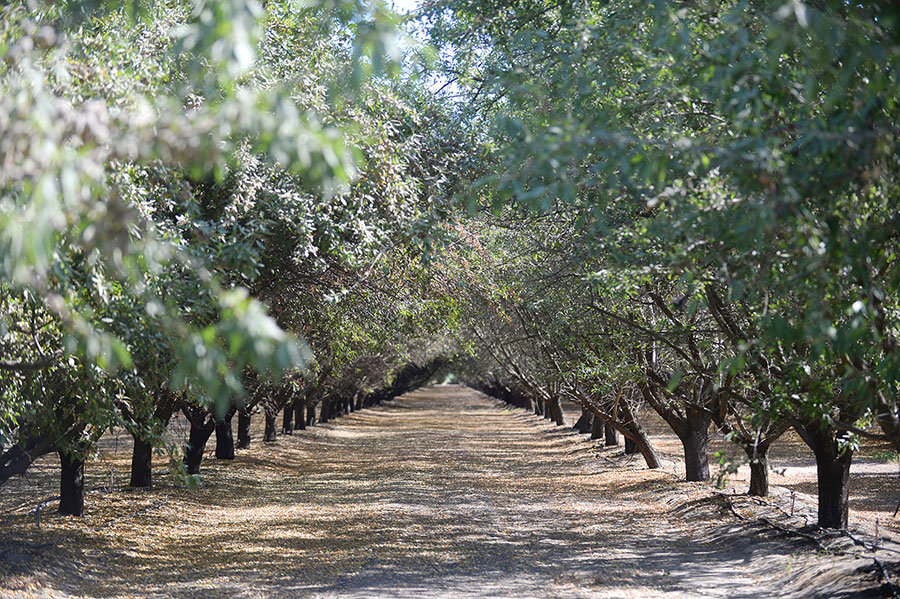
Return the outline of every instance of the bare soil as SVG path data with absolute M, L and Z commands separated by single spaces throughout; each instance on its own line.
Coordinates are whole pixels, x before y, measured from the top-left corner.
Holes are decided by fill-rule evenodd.
M 0 491 L 0 597 L 647 597 L 891 597 L 883 575 L 899 578 L 900 547 L 893 541 L 893 524 L 881 523 L 878 552 L 864 545 L 875 541 L 868 516 L 854 521 L 856 539 L 803 528 L 804 514 L 815 509 L 803 486 L 811 462 L 795 455 L 783 482 L 795 485 L 795 516 L 788 515 L 790 492 L 782 490 L 771 500 L 755 501 L 741 495 L 740 473 L 726 489 L 678 481 L 678 449 L 664 433 L 653 437 L 668 458 L 665 468 L 649 472 L 640 460 L 520 410 L 515 410 L 461 386 L 438 386 L 411 393 L 390 403 L 262 445 L 258 422 L 252 447 L 230 462 L 206 459 L 197 490 L 188 490 L 160 471 L 151 490 L 126 490 L 131 445 L 127 437 L 107 436 L 99 460 L 89 465 L 87 508 L 84 518 L 63 518 L 47 503 L 37 527 L 37 505 L 56 494 L 58 461 L 48 455 L 26 477 L 8 482 Z M 880 519 L 891 517 L 891 475 L 872 474 L 876 492 L 852 499 Z

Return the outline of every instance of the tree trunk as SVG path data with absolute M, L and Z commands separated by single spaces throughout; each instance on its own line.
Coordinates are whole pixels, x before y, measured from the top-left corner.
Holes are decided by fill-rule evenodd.
M 553 406 L 551 400 L 542 400 L 542 407 L 543 405 L 542 412 L 543 418 L 549 420 L 553 420 Z
M 705 418 L 693 418 L 685 421 L 685 427 L 680 436 L 684 450 L 686 481 L 705 481 L 710 479 L 707 450 L 709 435 L 708 431 L 709 423 Z
M 134 442 L 131 465 L 131 470 L 130 487 L 152 487 L 152 456 L 153 448 L 151 444 L 138 437 L 134 437 Z
M 539 415 L 540 416 L 544 414 L 544 408 L 543 401 L 539 399 L 534 399 L 533 402 L 534 411 L 535 415 Z
M 849 505 L 849 473 L 852 460 L 849 449 L 845 454 L 829 463 L 820 463 L 817 457 L 818 507 L 818 525 L 823 528 L 846 529 L 848 525 Z
M 589 433 L 591 430 L 593 416 L 591 412 L 582 406 L 582 411 L 581 415 L 572 428 L 578 432 L 584 434 Z
M 547 401 L 550 415 L 549 417 L 559 426 L 565 425 L 565 416 L 562 407 L 560 397 L 553 397 Z
M 751 478 L 748 495 L 764 497 L 768 496 L 769 484 L 769 476 L 767 458 L 767 452 L 762 452 L 757 450 L 755 458 L 751 458 L 750 465 Z
M 306 405 L 306 418 L 308 426 L 314 426 L 316 423 L 316 406 L 315 402 L 308 402 Z
M 605 434 L 605 429 L 604 420 L 598 416 L 594 415 L 592 420 L 591 427 L 591 438 L 592 440 L 604 438 Z
M 605 442 L 605 446 L 615 446 L 619 445 L 618 433 L 612 424 L 607 421 L 604 425 Z
M 319 419 L 319 423 L 327 423 L 330 417 L 330 401 L 322 399 L 321 403 Z
M 8 448 L 0 457 L 0 485 L 4 484 L 9 478 L 15 475 L 24 474 L 33 461 L 39 457 L 55 451 L 55 436 L 43 435 L 22 440 Z
M 640 436 L 635 439 L 636 444 L 640 453 L 642 454 L 649 469 L 655 469 L 660 467 L 659 459 L 654 449 L 645 434 L 642 432 Z
M 277 438 L 277 413 L 271 415 L 267 409 L 265 415 L 265 423 L 264 442 L 269 443 L 275 442 Z
M 201 424 L 196 423 L 192 418 L 191 423 L 188 446 L 185 449 L 184 461 L 188 474 L 195 474 L 199 473 L 205 447 L 208 440 L 215 428 L 215 423 L 211 420 L 206 421 Z
M 842 454 L 830 428 L 823 431 L 821 427 L 816 430 L 809 431 L 812 442 L 811 447 L 816 457 L 818 496 L 818 525 L 823 528 L 846 529 L 848 524 L 849 506 L 849 473 L 852 460 L 852 450 L 847 447 Z
M 227 415 L 221 421 L 217 421 L 215 425 L 216 439 L 216 444 L 215 455 L 217 459 L 226 460 L 233 460 L 235 457 L 235 451 L 232 424 L 232 415 Z
M 251 414 L 242 410 L 238 412 L 238 440 L 237 447 L 241 449 L 249 448 L 251 444 L 251 436 L 250 432 L 251 422 Z
M 621 419 L 625 423 L 620 431 L 624 435 L 627 433 L 631 440 L 636 446 L 638 450 L 644 458 L 649 469 L 654 469 L 660 467 L 659 459 L 645 431 L 636 417 L 631 404 L 627 401 L 622 401 L 619 406 Z
M 626 436 L 624 443 L 624 451 L 625 455 L 633 455 L 639 453 L 639 448 L 637 443 L 630 438 Z
M 535 403 L 530 396 L 526 395 L 521 395 L 522 406 L 526 411 L 531 412 L 537 413 L 536 401 Z
M 284 407 L 283 414 L 282 433 L 287 435 L 291 435 L 294 427 L 293 422 L 293 417 L 294 411 L 291 404 L 286 404 Z
M 305 415 L 305 399 L 302 395 L 298 394 L 298 398 L 293 402 L 292 407 L 294 411 L 294 422 L 297 430 L 305 430 L 307 426 Z
M 77 458 L 60 451 L 59 456 L 61 464 L 60 494 L 59 513 L 63 515 L 82 516 L 84 509 L 84 462 L 82 458 Z

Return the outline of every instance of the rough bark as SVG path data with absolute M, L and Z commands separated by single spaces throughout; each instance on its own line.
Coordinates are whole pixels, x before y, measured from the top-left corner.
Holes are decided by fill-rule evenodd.
M 297 430 L 305 430 L 307 427 L 307 422 L 305 416 L 305 407 L 306 401 L 304 396 L 298 393 L 297 397 L 291 405 L 291 408 L 294 412 L 294 422 Z
M 751 459 L 750 466 L 751 477 L 750 478 L 749 495 L 764 497 L 768 496 L 769 486 L 769 473 L 766 453 L 761 453 L 757 452 L 756 458 Z
M 816 459 L 818 496 L 818 525 L 823 528 L 846 529 L 848 524 L 849 506 L 849 478 L 853 451 L 848 447 L 841 451 L 833 429 L 824 425 L 813 424 L 798 431 L 813 451 Z
M 195 474 L 199 473 L 206 444 L 215 429 L 215 421 L 211 418 L 205 418 L 199 410 L 195 408 L 189 412 L 189 417 L 190 427 L 188 444 L 185 448 L 184 462 L 188 474 Z
M 251 424 L 251 414 L 243 410 L 238 412 L 238 435 L 237 448 L 242 449 L 249 448 L 251 444 L 251 436 L 250 432 Z
M 63 515 L 82 516 L 84 511 L 84 462 L 82 458 L 73 456 L 60 450 L 59 455 L 61 466 L 59 513 Z
M 277 439 L 277 414 L 271 413 L 267 410 L 265 413 L 265 423 L 264 442 L 269 443 L 275 442 Z
M 530 396 L 526 395 L 521 395 L 522 401 L 522 406 L 526 411 L 531 412 L 538 413 L 536 405 L 536 401 L 535 403 Z
M 833 459 L 821 460 L 817 455 L 818 509 L 818 525 L 823 528 L 846 529 L 848 525 L 849 505 L 849 489 L 850 467 L 852 460 L 849 449 L 844 455 Z
M 625 435 L 624 446 L 624 451 L 625 455 L 633 455 L 639 453 L 639 449 L 637 443 L 630 438 Z
M 611 423 L 608 422 L 604 423 L 605 446 L 615 446 L 619 445 L 619 441 L 617 432 L 614 426 Z
M 148 420 L 138 419 L 126 406 L 121 408 L 124 416 L 137 425 L 132 434 L 134 441 L 131 466 L 130 487 L 152 487 L 152 467 L 153 441 L 156 433 L 161 433 L 168 424 L 177 406 L 177 395 L 166 387 L 157 388 L 154 398 L 155 406 L 153 414 Z M 148 435 L 149 439 L 142 436 L 145 431 Z
M 715 392 L 708 383 L 698 391 L 689 393 L 683 390 L 676 400 L 668 401 L 662 399 L 663 392 L 660 383 L 643 382 L 639 387 L 648 404 L 666 421 L 681 441 L 684 453 L 686 476 L 686 481 L 709 481 L 709 469 L 707 452 L 710 426 L 713 421 L 713 415 L 722 410 L 724 406 L 721 394 Z M 683 412 L 677 406 L 687 399 L 689 394 L 691 400 L 682 406 Z M 659 379 L 659 375 L 653 374 L 654 378 Z
M 235 449 L 233 436 L 232 419 L 233 414 L 228 414 L 220 420 L 215 423 L 216 443 L 215 455 L 217 459 L 226 460 L 233 460 L 235 457 Z
M 565 425 L 565 417 L 562 409 L 560 397 L 556 396 L 550 398 L 546 401 L 547 407 L 548 405 L 549 418 L 559 426 Z
M 308 426 L 314 426 L 316 423 L 316 406 L 315 402 L 310 402 L 306 404 L 306 420 Z
M 684 429 L 680 432 L 679 436 L 683 446 L 685 463 L 685 475 L 687 481 L 707 481 L 710 477 L 708 459 L 709 422 L 703 418 L 691 418 L 686 420 Z
M 591 437 L 589 437 L 593 440 L 600 439 L 604 438 L 605 434 L 605 428 L 604 421 L 600 416 L 594 415 L 591 425 Z
M 291 435 L 293 431 L 294 427 L 293 420 L 294 411 L 291 405 L 287 404 L 284 408 L 283 413 L 282 429 L 282 433 L 286 435 Z
M 633 441 L 650 469 L 659 468 L 661 464 L 657 455 L 645 431 L 636 417 L 629 402 L 624 400 L 619 406 L 622 422 L 624 423 L 619 430 L 624 435 Z
M 590 411 L 583 407 L 581 415 L 572 428 L 578 432 L 584 434 L 591 432 L 592 422 L 593 417 Z
M 132 455 L 131 468 L 130 486 L 135 487 L 152 487 L 152 458 L 153 448 L 152 444 L 144 440 L 138 436 L 135 436 Z

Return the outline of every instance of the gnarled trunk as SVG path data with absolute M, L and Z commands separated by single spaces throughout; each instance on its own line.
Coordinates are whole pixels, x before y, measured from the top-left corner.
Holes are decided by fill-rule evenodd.
M 59 456 L 61 464 L 60 493 L 59 513 L 63 515 L 82 516 L 84 509 L 84 459 L 59 451 Z
M 316 402 L 308 402 L 306 405 L 306 418 L 308 426 L 314 426 L 316 423 Z

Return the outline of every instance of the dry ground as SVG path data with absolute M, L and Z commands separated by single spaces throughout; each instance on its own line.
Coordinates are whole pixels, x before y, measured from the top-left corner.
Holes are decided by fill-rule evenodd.
M 26 478 L 8 482 L 0 491 L 0 596 L 11 597 L 643 597 L 889 597 L 870 551 L 845 539 L 816 536 L 817 541 L 854 555 L 824 553 L 808 540 L 781 532 L 756 519 L 761 516 L 790 530 L 799 529 L 804 511 L 815 508 L 801 492 L 793 519 L 782 513 L 787 495 L 765 503 L 717 495 L 710 486 L 677 481 L 677 449 L 666 435 L 654 439 L 669 456 L 666 468 L 651 472 L 616 448 L 605 449 L 579 435 L 460 387 L 442 386 L 417 391 L 379 408 L 362 411 L 264 446 L 257 440 L 232 463 L 205 460 L 198 490 L 189 491 L 160 475 L 153 490 L 124 490 L 130 446 L 126 438 L 108 437 L 99 461 L 90 465 L 86 516 L 79 519 L 58 517 L 49 503 L 37 528 L 35 506 L 56 494 L 56 463 L 45 457 Z M 853 499 L 883 521 L 881 531 L 889 526 L 893 478 L 872 474 L 875 491 Z M 792 453 L 784 481 L 803 492 L 810 461 Z M 892 576 L 900 548 L 888 537 L 878 555 Z M 854 520 L 863 542 L 871 520 Z

